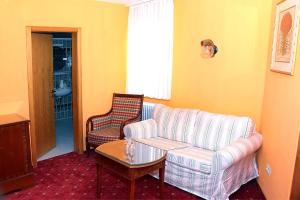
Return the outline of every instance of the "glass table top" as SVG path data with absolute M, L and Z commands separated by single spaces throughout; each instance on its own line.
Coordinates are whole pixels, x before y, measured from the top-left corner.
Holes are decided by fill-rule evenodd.
M 95 152 L 109 158 L 130 168 L 141 167 L 151 165 L 156 163 L 164 159 L 165 159 L 166 155 L 167 152 L 164 150 L 131 140 L 127 141 L 128 140 L 118 140 L 116 141 L 110 142 L 103 144 L 96 148 Z

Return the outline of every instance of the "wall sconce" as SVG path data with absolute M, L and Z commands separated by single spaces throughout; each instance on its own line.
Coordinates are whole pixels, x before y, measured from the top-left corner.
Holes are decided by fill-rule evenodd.
M 218 52 L 218 48 L 217 47 L 213 42 L 211 39 L 206 39 L 201 41 L 201 56 L 204 58 L 210 58 L 214 57 L 217 52 Z

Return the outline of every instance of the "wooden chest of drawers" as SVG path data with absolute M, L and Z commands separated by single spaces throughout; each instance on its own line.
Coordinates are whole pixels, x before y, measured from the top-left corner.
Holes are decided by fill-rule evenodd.
M 30 144 L 29 137 L 29 121 L 20 116 L 16 114 L 6 115 L 0 116 L 0 195 L 8 192 L 26 187 L 33 185 L 33 178 L 31 158 Z

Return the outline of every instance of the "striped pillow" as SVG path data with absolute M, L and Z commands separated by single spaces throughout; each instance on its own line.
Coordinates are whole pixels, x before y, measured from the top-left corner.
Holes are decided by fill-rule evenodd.
M 157 104 L 154 109 L 153 115 L 153 119 L 157 122 L 158 128 L 158 136 L 161 137 L 182 142 L 184 142 L 192 144 L 193 134 L 193 130 L 198 110 L 186 109 L 181 109 L 175 108 L 175 109 L 159 104 Z
M 255 131 L 255 126 L 251 118 L 247 117 L 242 117 L 227 115 L 217 114 L 199 111 L 196 120 L 194 132 L 193 145 L 199 147 L 215 151 L 220 149 L 231 143 L 239 138 L 247 138 L 252 135 Z

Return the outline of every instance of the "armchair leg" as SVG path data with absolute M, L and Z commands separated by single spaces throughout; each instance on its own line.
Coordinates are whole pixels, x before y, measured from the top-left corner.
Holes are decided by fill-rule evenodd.
M 87 137 L 86 138 L 86 149 L 87 157 L 89 157 L 90 151 L 90 145 L 89 145 Z

